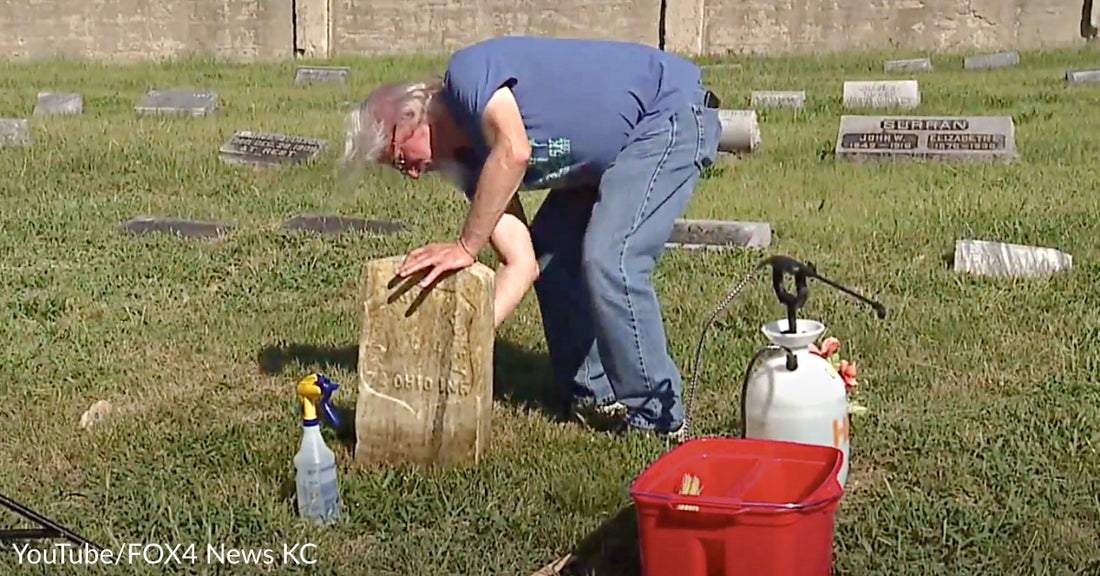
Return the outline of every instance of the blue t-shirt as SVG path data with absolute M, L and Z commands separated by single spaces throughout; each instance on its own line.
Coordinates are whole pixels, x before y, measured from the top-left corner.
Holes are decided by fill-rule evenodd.
M 646 45 L 613 41 L 506 36 L 477 43 L 453 53 L 444 75 L 444 97 L 457 122 L 475 143 L 472 158 L 466 159 L 467 181 L 463 185 L 465 194 L 472 198 L 488 148 L 483 140 L 480 119 L 490 97 L 502 86 L 510 87 L 519 106 L 531 147 L 531 158 L 520 189 L 568 188 L 596 184 L 605 170 L 627 143 L 633 128 L 648 117 L 666 115 L 694 101 L 701 87 L 700 69 L 693 62 Z

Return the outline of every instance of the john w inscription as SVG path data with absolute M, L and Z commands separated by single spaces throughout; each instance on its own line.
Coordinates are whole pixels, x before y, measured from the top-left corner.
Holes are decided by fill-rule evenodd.
M 836 151 L 838 156 L 849 158 L 877 158 L 899 157 L 1012 161 L 1016 156 L 1013 121 L 1011 117 L 883 117 L 846 115 L 841 118 Z

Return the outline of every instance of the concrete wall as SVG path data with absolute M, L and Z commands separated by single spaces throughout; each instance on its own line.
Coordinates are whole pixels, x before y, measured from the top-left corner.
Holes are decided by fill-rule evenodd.
M 687 54 L 822 52 L 853 49 L 988 50 L 1070 46 L 1084 42 L 1083 35 L 1094 35 L 1100 11 L 1100 0 L 1095 0 L 1090 23 L 1085 0 L 355 0 L 353 0 L 0 0 L 0 59 L 48 58 L 56 55 L 102 59 L 133 60 L 197 54 L 242 61 L 284 59 L 296 54 L 319 58 L 348 55 L 387 55 L 417 52 L 444 53 L 476 40 L 496 35 L 528 33 L 541 35 L 604 38 L 636 41 Z
M 0 59 L 34 59 L 60 56 L 100 59 L 134 60 L 195 54 L 245 60 L 289 57 L 293 55 L 293 15 L 292 0 L 0 0 Z

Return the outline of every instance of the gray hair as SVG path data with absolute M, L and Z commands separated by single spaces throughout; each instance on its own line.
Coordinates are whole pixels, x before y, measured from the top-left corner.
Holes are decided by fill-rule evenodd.
M 341 162 L 344 166 L 361 165 L 373 162 L 378 162 L 383 152 L 391 146 L 394 127 L 398 125 L 418 125 L 426 120 L 428 109 L 434 97 L 442 88 L 442 78 L 433 78 L 422 81 L 385 84 L 375 89 L 356 109 L 349 113 L 346 119 L 346 132 L 345 151 Z

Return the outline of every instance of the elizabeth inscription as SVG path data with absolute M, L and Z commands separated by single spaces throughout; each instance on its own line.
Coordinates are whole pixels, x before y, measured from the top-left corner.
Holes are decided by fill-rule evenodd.
M 896 117 L 842 116 L 837 143 L 837 155 L 845 157 L 882 157 L 899 156 L 1012 160 L 1015 156 L 1014 125 L 1011 117 Z

